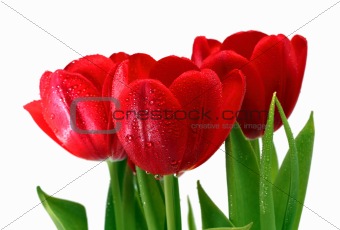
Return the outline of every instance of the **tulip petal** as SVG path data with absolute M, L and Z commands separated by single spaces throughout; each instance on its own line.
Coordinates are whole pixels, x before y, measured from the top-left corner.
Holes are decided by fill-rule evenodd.
M 203 69 L 206 68 L 211 69 L 218 75 L 222 82 L 227 77 L 230 72 L 231 71 L 235 69 L 241 69 L 243 72 L 245 68 L 249 68 L 249 61 L 245 58 L 233 51 L 229 50 L 227 51 L 222 51 L 211 55 L 203 61 L 201 68 Z
M 95 85 L 99 92 L 102 90 L 102 86 L 104 82 L 107 75 L 112 67 L 114 67 L 114 64 L 111 59 L 101 55 L 88 55 L 90 56 L 85 56 L 68 64 L 64 69 L 69 72 L 78 73 L 82 75 L 88 79 Z
M 162 175 L 175 173 L 179 171 L 179 162 L 181 161 L 185 147 L 187 133 L 186 124 L 179 120 L 173 118 L 174 111 L 180 110 L 181 107 L 178 101 L 168 89 L 161 82 L 151 79 L 145 79 L 132 82 L 129 87 L 124 89 L 119 98 L 122 103 L 121 111 L 125 116 L 118 122 L 121 122 L 121 129 L 117 134 L 127 153 L 129 158 L 138 166 L 144 170 L 154 174 L 160 174 Z
M 62 144 L 58 138 L 56 136 L 45 120 L 42 113 L 42 108 L 41 101 L 39 100 L 37 101 L 33 101 L 29 103 L 24 106 L 24 109 L 28 111 L 37 125 L 53 140 L 58 144 L 61 146 L 62 146 Z
M 248 59 L 250 59 L 251 56 L 255 47 L 259 40 L 267 35 L 261 32 L 252 30 L 250 31 L 238 32 L 226 38 L 223 42 L 221 46 L 221 50 L 232 50 L 239 54 Z
M 118 64 L 123 61 L 129 58 L 129 55 L 124 52 L 117 52 L 119 53 L 114 53 L 109 57 L 112 61 L 114 64 Z
M 209 138 L 208 147 L 209 147 L 200 158 L 198 162 L 195 164 L 194 168 L 199 166 L 207 160 L 218 150 L 229 134 L 236 120 L 237 113 L 240 109 L 243 101 L 246 89 L 246 82 L 244 74 L 239 70 L 234 70 L 230 72 L 222 83 L 222 103 L 219 109 L 219 116 L 217 122 L 220 128 L 211 133 L 212 136 Z M 230 114 L 234 116 L 226 116 Z
M 200 67 L 204 59 L 210 55 L 219 51 L 221 43 L 219 41 L 212 39 L 207 39 L 207 38 L 203 36 L 199 36 L 195 38 L 193 45 L 193 50 L 191 60 L 199 67 Z
M 281 102 L 287 117 L 291 114 L 294 106 L 291 102 L 295 100 L 295 103 L 301 87 L 301 81 L 296 80 L 298 73 L 296 57 L 290 41 L 286 36 L 279 34 L 281 35 L 274 36 L 274 35 L 265 37 L 259 41 L 254 50 L 251 60 L 253 63 L 262 79 L 265 89 L 265 101 L 266 103 L 265 108 L 269 108 L 270 101 L 274 92 L 277 92 L 277 97 Z M 275 114 L 275 122 L 274 127 L 276 131 L 282 124 L 281 120 L 278 114 Z M 293 94 L 295 98 L 291 98 Z
M 169 87 L 174 80 L 180 75 L 185 72 L 191 70 L 199 70 L 197 66 L 187 58 L 182 58 L 175 56 L 169 56 L 159 60 L 153 67 L 151 70 L 150 74 L 150 78 L 158 80 L 162 82 L 165 86 Z
M 215 71 L 223 82 L 229 78 L 232 71 L 238 69 L 242 71 L 242 76 L 245 75 L 247 84 L 246 87 L 247 92 L 245 95 L 242 106 L 238 114 L 238 121 L 245 135 L 249 138 L 254 138 L 263 134 L 264 129 L 258 129 L 252 127 L 258 127 L 262 124 L 265 124 L 266 120 L 268 107 L 266 107 L 265 100 L 264 84 L 261 76 L 256 69 L 253 62 L 250 62 L 246 59 L 233 51 L 222 51 L 209 57 L 203 62 L 202 67 L 211 69 Z M 235 114 L 228 110 L 224 114 L 228 119 L 237 115 Z
M 183 110 L 175 113 L 177 119 L 182 120 L 187 122 L 189 132 L 187 141 L 185 154 L 181 166 L 181 170 L 183 171 L 192 167 L 200 160 L 202 154 L 204 154 L 213 140 L 215 131 L 219 128 L 217 122 L 222 102 L 222 85 L 217 75 L 214 71 L 206 69 L 200 72 L 198 71 L 188 71 L 179 76 L 171 85 L 169 89 L 181 103 Z
M 299 35 L 295 35 L 292 39 L 291 42 L 293 47 L 295 51 L 296 58 L 298 67 L 298 78 L 301 79 L 301 83 L 304 74 L 307 56 L 307 40 L 303 37 Z
M 79 157 L 91 160 L 105 159 L 109 154 L 108 148 L 107 135 L 101 133 L 95 134 L 96 131 L 106 130 L 107 126 L 107 116 L 103 102 L 97 100 L 101 96 L 95 86 L 86 78 L 79 74 L 71 73 L 61 70 L 59 70 L 49 75 L 50 82 L 47 83 L 46 79 L 42 79 L 39 87 L 47 92 L 42 95 L 42 111 L 45 121 L 65 148 L 73 154 Z M 74 110 L 70 111 L 70 105 L 75 102 L 75 99 L 81 99 L 75 105 Z M 96 101 L 86 100 L 91 97 L 97 97 Z

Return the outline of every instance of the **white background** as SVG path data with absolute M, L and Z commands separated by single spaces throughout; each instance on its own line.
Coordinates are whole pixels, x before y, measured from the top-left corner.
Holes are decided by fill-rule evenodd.
M 309 47 L 305 76 L 299 100 L 293 113 L 289 120 L 295 135 L 302 128 L 312 110 L 315 114 L 316 138 L 308 190 L 301 222 L 300 229 L 340 229 L 339 211 L 340 199 L 340 190 L 338 178 L 340 172 L 339 131 L 339 70 L 340 36 L 338 23 L 340 18 L 340 4 L 324 12 L 328 8 L 335 4 L 336 0 L 314 1 L 252 1 L 177 1 L 118 1 L 55 1 L 14 1 L 6 0 L 0 4 L 0 136 L 0 227 L 6 229 L 56 229 L 40 204 L 36 192 L 36 186 L 40 185 L 47 193 L 51 194 L 63 189 L 55 196 L 80 202 L 87 207 L 89 229 L 103 229 L 105 202 L 109 177 L 106 163 L 95 166 L 99 163 L 79 159 L 66 152 L 43 133 L 23 108 L 23 105 L 39 97 L 38 85 L 41 74 L 46 70 L 53 71 L 80 57 L 78 53 L 85 55 L 98 53 L 108 56 L 112 53 L 122 51 L 129 53 L 144 52 L 151 54 L 156 59 L 172 54 L 190 57 L 194 37 L 200 35 L 221 40 L 235 32 L 252 29 L 271 34 L 282 33 L 286 35 L 301 34 L 307 38 Z M 196 192 L 196 182 L 199 178 L 205 189 L 222 210 L 227 214 L 227 200 L 224 170 L 224 153 L 220 150 L 204 165 L 180 177 L 184 228 L 186 230 L 186 196 L 190 195 L 196 215 L 197 224 L 200 228 L 200 215 Z M 279 129 L 275 136 L 280 162 L 287 149 L 283 129 Z M 70 184 L 70 182 L 93 167 L 93 169 Z

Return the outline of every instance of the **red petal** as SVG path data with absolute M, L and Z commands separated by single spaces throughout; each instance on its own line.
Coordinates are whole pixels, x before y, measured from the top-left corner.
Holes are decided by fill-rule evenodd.
M 180 75 L 185 72 L 191 70 L 199 70 L 197 66 L 192 62 L 188 59 L 175 56 L 169 56 L 157 61 L 157 62 L 151 70 L 150 74 L 150 78 L 160 80 L 165 86 L 169 87 L 174 80 Z
M 201 67 L 213 69 L 219 76 L 223 82 L 229 78 L 232 71 L 239 68 L 246 77 L 246 92 L 242 107 L 238 117 L 238 121 L 243 131 L 248 138 L 252 138 L 257 137 L 263 134 L 263 130 L 250 127 L 257 127 L 262 124 L 266 121 L 266 113 L 260 112 L 259 111 L 268 111 L 264 89 L 264 85 L 263 80 L 261 75 L 259 75 L 254 66 L 254 63 L 249 61 L 243 57 L 232 51 L 222 51 L 218 53 L 207 58 Z M 226 116 L 233 116 L 236 114 L 231 114 L 228 112 L 226 112 Z M 257 114 L 259 112 L 259 116 L 255 116 L 254 113 Z
M 120 120 L 117 120 L 122 126 L 118 133 L 118 136 L 124 147 L 130 159 L 139 167 L 151 173 L 163 175 L 175 173 L 179 171 L 179 167 L 178 163 L 182 158 L 186 141 L 187 131 L 184 127 L 181 121 L 166 116 L 172 116 L 173 112 L 181 109 L 180 104 L 170 91 L 163 85 L 159 81 L 150 79 L 144 79 L 135 81 L 129 85 L 129 88 L 125 88 L 119 98 L 122 103 L 121 110 L 115 112 L 120 114 Z
M 299 35 L 295 35 L 292 39 L 291 42 L 293 47 L 295 51 L 296 58 L 298 67 L 298 76 L 301 80 L 301 83 L 304 74 L 307 56 L 307 40 L 303 37 Z
M 97 87 L 98 91 L 102 91 L 102 86 L 108 73 L 109 73 L 110 69 L 114 67 L 114 63 L 108 58 L 104 56 L 100 55 L 90 55 L 81 58 L 70 63 L 65 67 L 65 70 L 69 72 L 78 73 L 82 75 L 88 79 Z
M 99 100 L 100 94 L 92 83 L 87 79 L 81 75 L 67 72 L 62 70 L 59 70 L 50 75 L 50 82 L 47 84 L 45 80 L 41 82 L 41 88 L 47 90 L 42 99 L 43 116 L 46 122 L 66 149 L 76 156 L 87 159 L 95 160 L 104 159 L 109 155 L 107 138 L 107 134 L 93 134 L 93 132 L 100 130 L 106 130 L 108 121 L 107 116 L 103 102 Z M 90 97 L 97 97 L 96 101 L 84 101 Z M 74 110 L 70 111 L 71 102 L 75 103 Z M 74 99 L 82 99 L 76 103 Z M 71 124 L 71 119 L 75 121 Z
M 296 101 L 301 87 L 301 82 L 298 78 L 298 73 L 296 57 L 290 41 L 285 35 L 278 35 L 276 36 L 272 35 L 261 39 L 255 48 L 251 59 L 258 72 L 262 79 L 265 89 L 265 107 L 268 110 L 273 93 L 277 91 L 277 97 L 280 101 L 287 116 L 288 117 L 291 113 L 293 109 L 293 101 Z M 282 124 L 278 114 L 275 115 L 275 129 L 278 129 Z M 294 95 L 294 98 L 291 96 Z
M 245 58 L 241 56 L 233 51 L 221 51 L 206 58 L 202 64 L 201 68 L 206 68 L 211 69 L 215 71 L 223 82 L 227 75 L 228 77 L 229 72 L 235 69 L 241 69 L 242 71 L 246 68 L 249 68 L 249 61 Z
M 138 54 L 131 55 L 129 59 L 129 82 L 131 82 L 138 79 L 145 79 L 149 78 L 149 74 L 151 70 L 151 69 L 156 63 L 156 61 L 150 56 L 146 54 L 140 53 L 136 53 Z
M 221 46 L 221 50 L 232 50 L 239 54 L 248 59 L 250 59 L 251 56 L 255 47 L 259 40 L 267 35 L 261 32 L 257 31 L 246 31 L 244 32 L 239 32 L 232 35 L 226 38 L 223 42 Z
M 208 69 L 201 72 L 195 71 L 189 71 L 182 74 L 174 81 L 170 87 L 170 91 L 174 94 L 181 104 L 183 109 L 183 113 L 179 111 L 175 113 L 178 120 L 183 120 L 183 125 L 187 123 L 189 132 L 187 141 L 185 154 L 181 166 L 181 171 L 191 168 L 203 157 L 205 157 L 207 149 L 209 149 L 210 142 L 215 138 L 214 134 L 218 128 L 219 129 L 216 118 L 219 116 L 220 109 L 222 102 L 222 85 L 216 73 Z M 213 152 L 209 152 L 210 156 L 214 153 Z
M 52 130 L 46 122 L 43 116 L 42 111 L 41 101 L 40 100 L 38 101 L 33 101 L 29 103 L 24 106 L 24 109 L 28 111 L 37 125 L 52 139 L 61 146 L 62 146 L 62 144 L 56 136 Z
M 123 61 L 129 58 L 129 55 L 123 52 L 117 52 L 119 53 L 115 53 L 110 56 L 110 58 L 113 62 L 114 64 L 118 64 Z
M 219 41 L 212 39 L 207 39 L 207 38 L 203 36 L 199 36 L 195 38 L 193 46 L 193 50 L 191 59 L 196 65 L 200 67 L 204 59 L 210 55 L 219 51 L 221 43 Z
M 219 128 L 214 130 L 211 133 L 211 137 L 206 139 L 206 144 L 209 148 L 204 151 L 199 160 L 194 166 L 193 168 L 195 168 L 202 164 L 207 160 L 218 150 L 229 134 L 235 122 L 237 113 L 241 107 L 245 92 L 245 84 L 246 86 L 245 78 L 242 72 L 238 70 L 233 70 L 235 71 L 230 72 L 226 78 L 222 83 L 223 88 L 222 93 L 222 104 L 219 111 L 219 118 L 217 121 Z M 231 114 L 235 116 L 225 116 Z

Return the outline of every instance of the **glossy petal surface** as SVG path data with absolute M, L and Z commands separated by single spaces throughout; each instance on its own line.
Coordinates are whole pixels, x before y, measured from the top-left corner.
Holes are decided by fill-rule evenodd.
M 157 80 L 148 79 L 133 81 L 128 88 L 125 88 L 119 98 L 122 103 L 121 109 L 124 113 L 124 117 L 121 121 L 122 127 L 118 134 L 118 136 L 124 147 L 130 159 L 141 168 L 153 174 L 169 174 L 178 172 L 179 168 L 178 162 L 182 159 L 184 152 L 187 134 L 187 128 L 182 122 L 173 118 L 174 111 L 181 110 L 181 105 L 167 87 Z
M 42 96 L 42 111 L 44 119 L 55 135 L 65 148 L 75 155 L 87 159 L 105 159 L 108 151 L 108 145 L 106 141 L 106 135 L 102 134 L 91 134 L 95 131 L 107 129 L 107 115 L 102 101 L 89 101 L 83 99 L 90 97 L 99 97 L 100 95 L 95 86 L 87 79 L 81 75 L 67 72 L 62 70 L 58 70 L 50 75 L 46 78 L 42 77 L 40 88 L 45 92 Z M 76 98 L 83 98 L 76 103 L 73 111 L 70 111 L 70 105 Z
M 182 106 L 183 111 L 178 111 L 174 114 L 177 120 L 182 120 L 183 124 L 189 127 L 189 133 L 186 145 L 185 155 L 182 161 L 181 170 L 185 170 L 193 167 L 197 161 L 201 158 L 214 140 L 214 134 L 219 127 L 216 126 L 221 104 L 222 104 L 222 85 L 216 73 L 210 70 L 202 70 L 202 72 L 196 71 L 188 71 L 179 76 L 172 84 L 169 89 L 179 101 Z

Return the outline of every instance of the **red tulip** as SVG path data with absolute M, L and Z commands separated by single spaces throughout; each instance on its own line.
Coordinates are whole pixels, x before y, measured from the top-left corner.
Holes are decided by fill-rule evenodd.
M 223 111 L 236 111 L 240 109 L 244 93 L 245 84 L 242 72 L 235 70 L 223 78 L 219 78 L 215 72 L 209 69 L 200 69 L 188 59 L 172 56 L 166 57 L 158 61 L 145 54 L 134 54 L 117 66 L 113 79 L 114 83 L 112 91 L 119 93 L 118 97 L 122 107 L 113 111 L 113 117 L 117 126 L 121 125 L 118 136 L 130 160 L 139 167 L 153 174 L 163 175 L 177 173 L 197 167 L 209 159 L 220 146 L 228 135 L 236 118 L 220 119 Z
M 192 59 L 203 68 L 211 68 L 221 76 L 236 68 L 240 69 L 246 75 L 246 92 L 242 106 L 237 119 L 245 135 L 249 138 L 257 138 L 263 135 L 267 118 L 267 113 L 273 93 L 276 92 L 285 112 L 288 118 L 291 114 L 297 101 L 300 91 L 305 68 L 307 52 L 307 42 L 305 38 L 297 34 L 290 40 L 285 36 L 281 34 L 277 35 L 269 35 L 256 31 L 248 31 L 236 33 L 226 38 L 222 44 L 218 47 L 210 45 L 209 39 L 202 37 L 197 37 L 194 41 Z M 278 114 L 275 114 L 274 129 L 276 130 L 281 127 L 282 123 Z
M 47 71 L 42 76 L 40 80 L 40 92 L 41 100 L 31 102 L 23 107 L 30 113 L 34 120 L 43 131 L 61 146 L 74 155 L 89 160 L 103 160 L 109 157 L 115 160 L 123 159 L 126 156 L 124 150 L 118 140 L 117 136 L 113 132 L 113 126 L 110 122 L 111 115 L 108 105 L 108 100 L 103 99 L 102 94 L 103 88 L 109 88 L 103 84 L 105 83 L 111 70 L 116 68 L 118 62 L 127 58 L 124 53 L 119 53 L 109 58 L 99 55 L 95 55 L 87 56 L 72 62 L 63 69 L 52 72 Z

